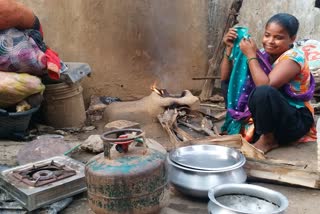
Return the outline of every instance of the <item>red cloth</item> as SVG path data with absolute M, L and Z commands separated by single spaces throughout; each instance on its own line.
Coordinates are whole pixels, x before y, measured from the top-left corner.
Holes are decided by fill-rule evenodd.
M 52 50 L 49 48 L 47 48 L 46 52 L 45 50 L 45 55 L 47 59 L 47 66 L 48 74 L 51 79 L 56 80 L 60 79 L 60 70 L 61 68 L 60 59 L 57 53 Z
M 45 52 L 45 54 L 47 61 L 47 66 L 48 74 L 51 79 L 56 80 L 60 79 L 60 72 L 61 66 L 60 61 L 61 61 L 57 53 L 51 49 L 47 46 L 47 48 Z M 41 32 L 42 37 L 44 36 L 41 24 L 40 23 L 39 29 L 40 34 Z

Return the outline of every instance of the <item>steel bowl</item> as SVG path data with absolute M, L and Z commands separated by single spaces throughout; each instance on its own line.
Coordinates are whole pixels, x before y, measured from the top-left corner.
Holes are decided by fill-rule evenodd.
M 270 189 L 255 185 L 247 184 L 224 184 L 211 188 L 208 193 L 210 200 L 208 204 L 208 208 L 209 214 L 271 214 L 283 214 L 288 206 L 288 201 L 286 197 L 280 193 Z
M 213 187 L 221 184 L 230 183 L 245 183 L 247 176 L 243 168 L 245 162 L 245 158 L 241 153 L 234 149 L 222 146 L 210 145 L 196 145 L 192 146 L 182 147 L 175 150 L 171 151 L 167 157 L 169 182 L 179 191 L 187 195 L 195 197 L 208 198 L 208 190 Z

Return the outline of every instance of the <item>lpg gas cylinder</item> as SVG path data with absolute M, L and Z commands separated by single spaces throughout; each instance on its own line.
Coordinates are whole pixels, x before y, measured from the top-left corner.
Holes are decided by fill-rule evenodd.
M 167 180 L 166 154 L 159 151 L 148 148 L 146 142 L 143 131 L 139 129 L 123 129 L 104 133 L 100 136 L 104 143 L 104 152 L 89 160 L 86 166 L 85 171 L 88 193 L 89 207 L 97 214 L 135 214 L 158 213 L 167 199 L 168 178 Z M 110 148 L 115 145 L 116 150 Z

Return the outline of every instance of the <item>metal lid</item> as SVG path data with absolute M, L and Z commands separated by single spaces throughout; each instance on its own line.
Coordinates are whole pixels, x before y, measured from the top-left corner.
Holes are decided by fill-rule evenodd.
M 179 148 L 174 150 L 169 153 L 170 160 L 182 166 L 189 168 L 201 170 L 216 171 L 222 171 L 234 169 L 243 166 L 245 162 L 245 157 L 241 153 L 234 149 L 222 146 L 212 145 L 194 145 L 192 146 L 188 146 Z

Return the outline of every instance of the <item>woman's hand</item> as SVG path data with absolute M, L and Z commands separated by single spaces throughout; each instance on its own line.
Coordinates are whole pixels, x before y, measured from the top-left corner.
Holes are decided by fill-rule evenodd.
M 256 43 L 252 40 L 254 39 L 248 38 L 243 38 L 240 43 L 240 48 L 244 55 L 248 56 L 246 57 L 249 58 L 256 57 L 257 48 Z
M 238 36 L 236 30 L 234 28 L 230 28 L 226 34 L 225 35 L 224 34 L 223 41 L 228 48 L 232 48 L 234 44 L 234 41 L 237 37 Z

